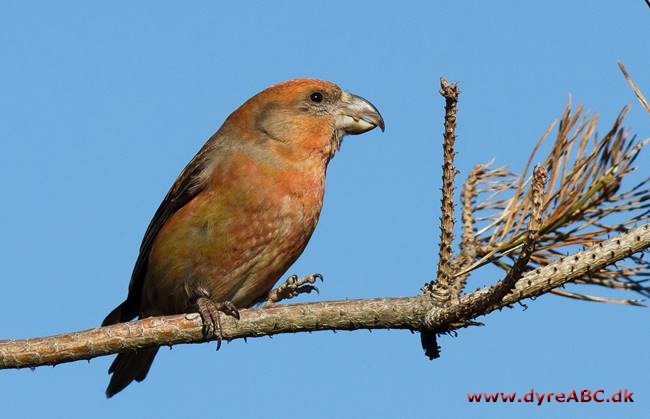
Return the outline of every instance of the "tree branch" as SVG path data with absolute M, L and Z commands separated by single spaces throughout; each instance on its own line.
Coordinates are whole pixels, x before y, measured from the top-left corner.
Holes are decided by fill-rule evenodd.
M 425 326 L 437 330 L 450 330 L 468 324 L 456 325 L 437 324 L 433 319 L 440 317 L 438 313 L 451 307 L 436 307 L 430 296 L 338 301 L 278 306 L 270 308 L 241 310 L 241 317 L 239 321 L 224 316 L 222 323 L 223 337 L 228 340 L 279 334 L 328 330 L 388 329 L 417 330 Z M 41 338 L 0 341 L 0 369 L 34 367 L 76 361 L 126 351 L 156 346 L 204 342 L 200 317 L 195 313 L 184 315 L 157 317 L 78 332 Z M 492 289 L 488 287 L 464 296 L 459 302 L 462 321 L 467 322 L 476 317 L 525 299 L 537 296 L 650 247 L 650 224 L 647 223 L 549 265 L 537 268 L 525 274 L 517 283 L 514 290 L 503 298 L 500 302 L 487 308 L 479 309 L 479 304 Z
M 461 290 L 455 291 L 452 262 L 453 257 L 454 209 L 454 183 L 457 170 L 454 164 L 455 153 L 455 136 L 458 97 L 460 93 L 460 89 L 456 83 L 451 83 L 441 77 L 440 84 L 440 93 L 445 99 L 445 110 L 443 144 L 443 162 L 441 208 L 440 229 L 439 256 L 436 280 L 422 286 L 422 292 L 430 294 L 440 302 L 447 302 L 451 300 L 457 301 Z
M 539 166 L 535 168 L 529 197 L 531 204 L 530 220 L 522 250 L 513 266 L 509 270 L 504 278 L 490 288 L 490 292 L 486 293 L 482 300 L 473 302 L 473 312 L 482 312 L 487 308 L 498 304 L 509 293 L 515 288 L 517 282 L 523 275 L 534 252 L 539 230 L 542 223 L 542 200 L 547 174 L 543 167 Z M 427 314 L 427 324 L 441 324 L 448 327 L 462 321 L 465 308 L 459 304 L 447 306 L 442 310 L 436 310 L 436 314 Z

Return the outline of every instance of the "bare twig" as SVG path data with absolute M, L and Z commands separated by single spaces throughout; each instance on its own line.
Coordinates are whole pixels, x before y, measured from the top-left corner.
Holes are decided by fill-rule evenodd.
M 547 176 L 547 172 L 544 167 L 538 166 L 534 170 L 532 183 L 530 190 L 530 206 L 531 210 L 530 219 L 526 234 L 526 239 L 523 245 L 522 251 L 514 264 L 508 272 L 505 278 L 494 286 L 494 291 L 492 297 L 487 303 L 491 305 L 499 301 L 509 292 L 513 289 L 517 281 L 522 277 L 533 254 L 538 238 L 539 231 L 542 225 L 543 198 Z
M 476 250 L 474 220 L 473 211 L 477 194 L 478 196 L 477 185 L 479 179 L 485 172 L 487 167 L 490 163 L 486 165 L 478 164 L 473 167 L 468 177 L 463 186 L 461 199 L 462 205 L 462 234 L 460 247 L 461 249 L 461 257 L 468 259 L 474 259 Z M 462 285 L 459 289 L 462 290 Z
M 462 209 L 462 233 L 460 247 L 460 254 L 454 259 L 453 264 L 455 272 L 465 268 L 475 260 L 477 253 L 476 233 L 474 226 L 476 222 L 474 217 L 475 203 L 476 196 L 480 193 L 477 189 L 477 184 L 482 177 L 491 163 L 485 164 L 478 164 L 473 167 L 463 186 L 461 197 Z M 455 300 L 458 300 L 464 288 L 469 274 L 456 276 L 454 282 Z
M 454 149 L 457 107 L 458 98 L 460 90 L 457 84 L 448 82 L 445 78 L 440 79 L 440 93 L 445 99 L 444 139 L 443 148 L 444 161 L 443 165 L 442 184 L 441 212 L 439 254 L 437 276 L 435 281 L 424 286 L 422 291 L 430 294 L 441 302 L 448 301 L 456 296 L 454 292 L 454 284 L 452 284 L 453 269 L 452 264 L 452 254 L 454 222 L 454 181 L 456 173 L 454 162 L 455 153 Z
M 421 291 L 431 297 L 440 304 L 448 304 L 452 301 L 457 302 L 460 293 L 458 281 L 453 281 L 453 273 L 454 269 L 452 256 L 454 221 L 454 183 L 456 172 L 454 163 L 455 153 L 454 149 L 457 107 L 458 98 L 460 91 L 457 84 L 451 83 L 441 77 L 440 84 L 440 93 L 445 99 L 445 110 L 443 144 L 443 160 L 442 189 L 441 208 L 439 254 L 437 273 L 435 281 L 429 282 L 422 287 Z M 435 333 L 429 330 L 422 330 L 420 334 L 421 338 L 421 344 L 427 356 L 431 359 L 438 357 L 440 349 L 437 343 L 437 338 Z

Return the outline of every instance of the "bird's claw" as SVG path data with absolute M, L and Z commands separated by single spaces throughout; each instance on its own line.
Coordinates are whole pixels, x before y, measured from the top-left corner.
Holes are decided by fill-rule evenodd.
M 203 323 L 203 333 L 205 338 L 209 339 L 213 337 L 217 339 L 217 350 L 220 349 L 223 337 L 221 324 L 220 313 L 226 314 L 238 319 L 240 318 L 239 312 L 232 302 L 228 301 L 220 302 L 216 303 L 207 297 L 201 297 L 196 300 L 196 304 Z
M 314 285 L 319 278 L 323 283 L 323 275 L 316 273 L 315 274 L 311 274 L 301 278 L 296 275 L 292 275 L 282 284 L 270 292 L 266 300 L 266 307 L 272 306 L 280 301 L 290 299 L 301 294 L 314 292 L 319 293 L 318 287 Z

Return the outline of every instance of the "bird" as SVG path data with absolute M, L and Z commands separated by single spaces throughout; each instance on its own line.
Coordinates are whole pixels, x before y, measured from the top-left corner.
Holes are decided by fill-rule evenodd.
M 182 171 L 169 190 L 146 229 L 132 273 L 126 299 L 107 315 L 101 326 L 154 316 L 198 312 L 202 320 L 205 337 L 220 337 L 220 312 L 239 319 L 239 310 L 266 301 L 271 303 L 280 299 L 272 288 L 304 250 L 317 224 L 323 203 L 326 171 L 329 162 L 339 149 L 344 136 L 361 134 L 378 127 L 384 132 L 384 121 L 378 109 L 368 100 L 348 92 L 331 82 L 317 79 L 295 79 L 276 84 L 254 95 L 228 116 L 218 130 L 207 141 Z M 155 348 L 119 353 L 109 368 L 110 380 L 105 395 L 110 398 L 134 381 L 144 380 L 159 349 Z M 296 294 L 301 283 L 310 291 L 317 274 L 300 281 L 293 275 L 284 286 Z

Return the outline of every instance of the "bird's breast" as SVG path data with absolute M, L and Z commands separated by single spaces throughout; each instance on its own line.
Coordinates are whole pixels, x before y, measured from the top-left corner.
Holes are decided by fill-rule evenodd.
M 303 251 L 317 223 L 321 208 L 324 189 L 324 168 L 320 176 L 317 169 L 291 168 L 280 170 L 246 163 L 226 174 L 174 214 L 161 230 L 152 246 L 145 285 L 145 295 L 152 300 L 149 305 L 164 307 L 163 312 L 187 311 L 187 288 L 199 287 L 208 291 L 214 300 L 230 300 L 239 307 L 246 307 L 265 295 Z

